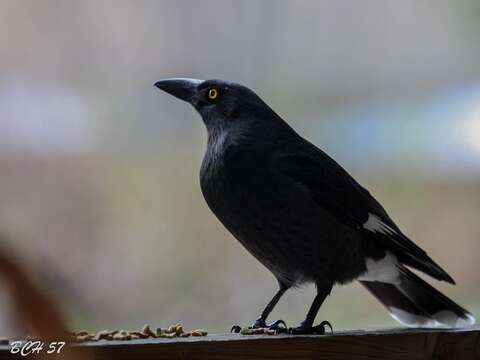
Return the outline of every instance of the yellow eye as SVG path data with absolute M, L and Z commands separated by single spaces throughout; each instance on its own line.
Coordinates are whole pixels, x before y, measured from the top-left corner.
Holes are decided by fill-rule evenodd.
M 218 90 L 214 88 L 213 88 L 208 91 L 208 98 L 211 100 L 213 100 L 217 98 L 218 96 Z

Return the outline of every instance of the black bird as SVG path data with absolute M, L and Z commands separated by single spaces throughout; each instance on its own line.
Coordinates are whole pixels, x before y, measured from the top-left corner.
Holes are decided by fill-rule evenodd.
M 415 327 L 466 327 L 475 323 L 474 316 L 428 284 L 408 269 L 416 269 L 436 279 L 454 284 L 454 280 L 419 247 L 401 231 L 376 199 L 327 154 L 300 136 L 257 95 L 247 87 L 229 81 L 170 78 L 156 82 L 156 87 L 192 105 L 201 116 L 208 132 L 207 149 L 200 169 L 200 182 L 203 195 L 210 208 L 222 223 L 245 248 L 273 273 L 279 284 L 278 291 L 251 327 L 285 327 L 281 320 L 270 325 L 266 324 L 267 317 L 288 288 L 306 283 L 316 283 L 317 294 L 303 322 L 298 327 L 289 329 L 293 333 L 323 333 L 326 322 L 313 326 L 317 312 L 335 284 L 343 284 L 357 280 L 387 308 L 391 316 L 404 325 Z

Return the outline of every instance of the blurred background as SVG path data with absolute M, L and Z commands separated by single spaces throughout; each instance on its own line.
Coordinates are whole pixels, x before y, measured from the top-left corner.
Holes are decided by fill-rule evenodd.
M 186 328 L 204 328 L 214 332 L 225 332 L 234 324 L 249 325 L 277 289 L 273 276 L 239 245 L 208 210 L 199 189 L 198 172 L 207 136 L 199 116 L 188 106 L 152 87 L 162 77 L 224 78 L 249 85 L 299 132 L 333 156 L 382 202 L 399 226 L 454 277 L 459 285 L 434 284 L 480 317 L 480 222 L 480 3 L 474 0 L 456 1 L 246 1 L 221 0 L 201 1 L 1 1 L 0 8 L 0 230 L 11 235 L 1 246 L 19 253 L 39 285 L 61 305 L 72 329 L 137 328 L 147 322 L 160 327 L 181 321 Z M 339 329 L 397 325 L 374 299 L 356 284 L 336 288 L 317 317 L 329 320 Z M 290 326 L 302 320 L 314 296 L 311 286 L 288 292 L 270 318 L 284 318 Z M 0 335 L 9 336 L 22 330 L 10 310 L 8 297 L 0 291 Z

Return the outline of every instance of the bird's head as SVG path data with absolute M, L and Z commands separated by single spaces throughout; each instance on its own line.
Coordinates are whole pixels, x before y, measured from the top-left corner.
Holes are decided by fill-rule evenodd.
M 217 79 L 207 80 L 203 80 L 184 78 L 170 78 L 163 79 L 155 83 L 156 87 L 174 96 L 191 104 L 201 116 L 208 130 L 220 126 L 227 127 L 231 124 L 244 124 L 248 121 L 252 121 L 262 114 L 268 114 L 270 118 L 275 115 L 268 105 L 263 102 L 260 97 L 248 88 L 240 84 Z

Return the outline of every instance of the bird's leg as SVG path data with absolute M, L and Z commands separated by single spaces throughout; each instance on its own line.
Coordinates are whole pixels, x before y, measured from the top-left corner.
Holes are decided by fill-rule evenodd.
M 286 323 L 282 320 L 278 320 L 271 324 L 267 325 L 266 320 L 269 315 L 273 310 L 276 305 L 285 292 L 286 292 L 287 288 L 286 286 L 280 285 L 280 288 L 264 309 L 259 318 L 255 320 L 255 322 L 249 328 L 269 328 L 273 330 L 279 329 L 283 326 L 286 330 Z
M 248 329 L 267 328 L 277 331 L 287 330 L 286 323 L 282 320 L 277 320 L 271 324 L 267 324 L 266 321 L 267 318 L 288 288 L 288 287 L 280 283 L 280 287 L 274 296 L 270 301 L 262 312 L 259 318 L 255 320 L 255 322 Z M 237 325 L 234 325 L 231 330 L 231 332 L 240 332 L 241 328 Z
M 317 284 L 317 294 L 310 308 L 304 321 L 297 327 L 289 329 L 289 333 L 294 334 L 325 334 L 325 326 L 327 326 L 332 330 L 331 324 L 327 321 L 322 321 L 319 325 L 313 326 L 313 323 L 318 312 L 321 306 L 325 299 L 330 293 L 332 288 L 332 284 L 326 285 L 321 285 Z

